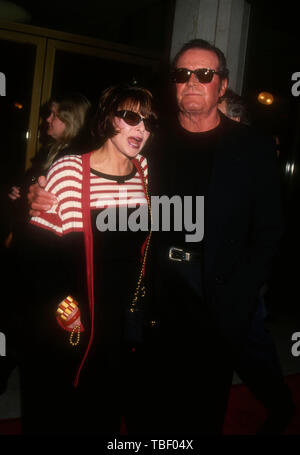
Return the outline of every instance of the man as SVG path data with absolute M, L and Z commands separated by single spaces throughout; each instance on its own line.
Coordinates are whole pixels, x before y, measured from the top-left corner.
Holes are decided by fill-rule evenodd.
M 272 260 L 277 251 L 282 230 L 281 215 L 280 188 L 274 142 L 251 128 L 228 119 L 218 111 L 218 100 L 225 94 L 228 82 L 226 63 L 222 53 L 205 41 L 193 40 L 185 45 L 174 58 L 172 71 L 177 107 L 177 117 L 166 126 L 149 161 L 150 184 L 154 181 L 158 182 L 158 188 L 152 188 L 152 194 L 180 195 L 204 195 L 204 239 L 198 243 L 187 243 L 181 232 L 167 233 L 163 241 L 161 236 L 157 250 L 161 259 L 155 269 L 160 277 L 158 293 L 159 307 L 166 308 L 166 314 L 177 312 L 174 324 L 174 333 L 178 333 L 180 337 L 191 340 L 188 351 L 194 362 L 203 352 L 192 332 L 197 324 L 201 333 L 200 343 L 206 347 L 205 365 L 214 388 L 223 388 L 223 394 L 218 397 L 215 409 L 221 412 L 221 404 L 226 397 L 230 363 L 235 365 L 248 338 L 251 325 L 259 303 L 259 291 L 270 275 Z M 219 384 L 213 381 L 213 373 L 218 375 Z M 212 387 L 207 386 L 206 391 L 213 397 Z M 267 431 L 279 431 L 278 427 Z
M 152 351 L 153 364 L 152 387 L 147 380 L 142 398 L 156 424 L 157 433 L 180 435 L 221 434 L 232 378 L 233 362 L 244 343 L 257 306 L 260 286 L 266 281 L 281 234 L 280 193 L 273 140 L 260 135 L 248 127 L 227 119 L 218 109 L 218 101 L 225 93 L 228 82 L 228 72 L 223 52 L 201 39 L 188 42 L 175 57 L 171 72 L 176 103 L 176 111 L 172 117 L 169 104 L 167 118 L 149 154 L 150 194 L 158 196 L 178 196 L 182 202 L 187 195 L 192 197 L 192 204 L 183 215 L 182 225 L 188 230 L 185 217 L 200 211 L 197 196 L 204 196 L 204 238 L 193 237 L 188 243 L 185 229 L 154 232 L 152 247 L 152 287 L 158 323 Z M 31 205 L 33 209 L 46 208 L 38 204 L 46 196 L 42 191 L 41 198 Z M 138 384 L 146 378 L 136 378 Z

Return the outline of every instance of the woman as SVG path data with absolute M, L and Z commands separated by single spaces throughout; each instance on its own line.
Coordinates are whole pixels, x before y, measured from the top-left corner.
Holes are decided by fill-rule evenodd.
M 33 160 L 31 168 L 25 173 L 20 186 L 13 185 L 7 197 L 7 192 L 3 198 L 5 218 L 3 217 L 1 225 L 2 237 L 5 259 L 3 267 L 13 270 L 15 266 L 15 258 L 14 251 L 19 241 L 21 241 L 28 218 L 27 191 L 30 184 L 39 176 L 46 173 L 53 162 L 60 157 L 64 156 L 71 149 L 73 153 L 75 149 L 79 151 L 85 141 L 85 151 L 87 147 L 86 138 L 86 126 L 88 122 L 91 106 L 89 100 L 80 93 L 73 93 L 53 98 L 44 106 L 40 134 L 40 139 L 43 144 L 39 152 Z M 11 334 L 7 360 L 9 367 L 1 369 L 0 376 L 0 382 L 5 387 L 10 374 L 17 364 L 14 351 L 16 334 Z M 8 279 L 4 280 L 4 293 L 11 296 L 11 288 L 15 286 L 13 281 L 15 277 L 8 274 Z M 8 318 L 14 320 L 15 316 L 10 314 L 10 310 L 4 308 L 5 314 L 2 319 Z M 7 327 L 7 334 L 12 328 Z M 16 300 L 20 299 L 16 295 Z M 13 322 L 8 325 L 13 325 Z
M 87 126 L 89 122 L 89 117 L 91 109 L 91 105 L 88 99 L 83 95 L 79 93 L 75 93 L 61 97 L 53 98 L 48 104 L 50 112 L 46 120 L 46 135 L 51 138 L 48 144 L 48 149 L 47 158 L 42 166 L 42 171 L 47 171 L 54 161 L 70 152 L 74 153 L 77 149 L 78 153 L 83 145 L 85 147 L 89 146 L 86 142 L 88 138 L 87 133 Z
M 26 308 L 26 334 L 29 341 L 23 365 L 24 377 L 24 420 L 26 433 L 68 434 L 112 434 L 119 431 L 121 415 L 134 412 L 133 401 L 138 402 L 141 398 L 128 396 L 128 391 L 140 368 L 139 351 L 144 342 L 143 323 L 135 315 L 143 314 L 138 297 L 141 293 L 150 237 L 149 231 L 130 231 L 124 226 L 137 208 L 150 210 L 147 188 L 147 161 L 140 153 L 154 128 L 156 117 L 150 92 L 143 88 L 127 86 L 115 86 L 104 91 L 100 99 L 93 130 L 94 139 L 98 144 L 96 149 L 84 155 L 69 155 L 57 160 L 48 171 L 46 190 L 51 190 L 59 202 L 47 212 L 31 219 L 30 238 L 27 243 L 35 260 L 32 265 L 36 284 L 32 292 L 36 296 Z M 38 255 L 43 257 L 43 269 L 37 259 Z
M 25 178 L 25 183 L 32 181 L 38 176 L 46 172 L 54 161 L 65 154 L 71 149 L 78 148 L 86 138 L 86 127 L 91 107 L 90 101 L 83 95 L 79 93 L 73 93 L 71 94 L 53 98 L 44 106 L 44 118 L 40 128 L 40 139 L 43 145 L 37 156 L 33 160 L 32 166 L 27 172 Z M 14 200 L 19 199 L 21 195 L 19 186 L 13 186 L 9 194 L 9 199 Z
M 87 139 L 87 127 L 89 120 L 91 109 L 91 105 L 88 99 L 83 95 L 79 93 L 74 93 L 60 97 L 52 98 L 44 107 L 43 119 L 40 129 L 40 139 L 42 146 L 39 152 L 32 161 L 32 165 L 25 174 L 21 186 L 13 185 L 8 195 L 9 200 L 8 211 L 9 215 L 7 221 L 7 231 L 10 232 L 6 240 L 6 246 L 10 246 L 13 238 L 12 232 L 16 235 L 21 235 L 24 228 L 24 220 L 28 220 L 27 195 L 28 188 L 31 183 L 36 181 L 37 177 L 41 175 L 45 175 L 51 165 L 57 159 L 69 153 L 69 150 L 81 152 L 84 144 L 85 152 L 88 146 Z

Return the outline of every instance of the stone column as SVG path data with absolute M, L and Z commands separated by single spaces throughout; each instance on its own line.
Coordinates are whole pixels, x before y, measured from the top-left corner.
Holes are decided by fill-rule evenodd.
M 207 40 L 221 49 L 225 55 L 230 73 L 229 78 L 229 85 L 232 89 L 241 94 L 243 83 L 244 68 L 247 42 L 250 11 L 250 6 L 248 2 L 244 0 L 176 0 L 176 6 L 174 19 L 171 52 L 170 58 L 173 58 L 176 53 L 184 43 L 192 39 L 199 38 Z

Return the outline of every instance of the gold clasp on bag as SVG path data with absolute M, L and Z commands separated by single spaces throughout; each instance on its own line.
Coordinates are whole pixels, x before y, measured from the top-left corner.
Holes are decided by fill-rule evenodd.
M 68 296 L 60 303 L 57 309 L 56 314 L 57 320 L 62 328 L 70 332 L 70 336 L 69 341 L 72 346 L 77 346 L 80 341 L 80 333 L 84 330 L 81 321 L 80 316 L 80 312 L 77 301 L 73 299 L 73 296 Z M 76 339 L 74 338 L 76 334 Z

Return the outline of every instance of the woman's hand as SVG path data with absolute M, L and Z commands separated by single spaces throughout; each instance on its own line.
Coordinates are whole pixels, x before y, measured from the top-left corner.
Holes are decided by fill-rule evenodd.
M 46 177 L 42 176 L 38 178 L 38 182 L 30 186 L 27 196 L 30 207 L 29 215 L 34 216 L 39 216 L 41 211 L 46 211 L 50 209 L 54 204 L 58 203 L 57 199 L 52 193 L 48 192 L 43 189 L 46 185 L 47 182 Z
M 20 191 L 20 187 L 18 186 L 12 186 L 12 187 L 8 195 L 8 197 L 12 200 L 16 200 L 20 198 L 21 196 Z

